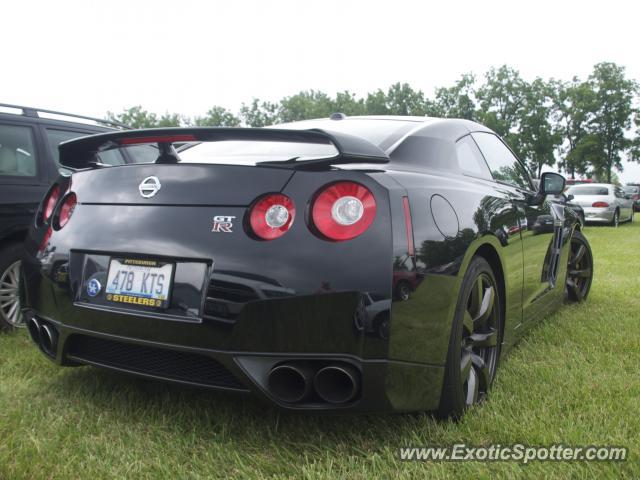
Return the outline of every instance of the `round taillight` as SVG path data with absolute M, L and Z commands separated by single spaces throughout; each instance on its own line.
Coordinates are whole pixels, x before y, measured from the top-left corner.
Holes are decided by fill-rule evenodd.
M 71 192 L 65 196 L 59 211 L 58 218 L 58 228 L 60 229 L 64 227 L 68 222 L 72 215 L 74 210 L 77 203 L 77 198 L 75 193 Z
M 339 182 L 330 185 L 322 190 L 314 200 L 311 213 L 313 224 L 322 235 L 331 240 L 338 241 L 350 240 L 364 233 L 372 223 L 376 214 L 376 201 L 371 191 L 362 185 L 354 182 Z
M 54 185 L 49 192 L 45 199 L 44 204 L 42 216 L 42 222 L 45 222 L 50 219 L 54 211 L 56 205 L 60 197 L 60 193 L 61 191 L 59 185 Z
M 272 240 L 281 236 L 289 230 L 295 218 L 295 207 L 293 201 L 285 195 L 281 194 L 270 194 L 257 200 L 253 205 L 250 210 L 249 222 L 253 233 L 262 240 Z

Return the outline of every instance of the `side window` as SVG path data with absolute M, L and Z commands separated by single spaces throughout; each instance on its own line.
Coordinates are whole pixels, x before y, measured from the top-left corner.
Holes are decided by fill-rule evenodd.
M 50 151 L 61 173 L 67 172 L 67 170 L 59 164 L 59 154 L 58 145 L 61 143 L 72 139 L 90 135 L 89 133 L 54 129 L 47 128 L 46 130 Z M 109 150 L 99 154 L 99 158 L 102 163 L 113 165 L 121 165 L 125 163 L 123 156 L 118 150 Z
M 530 178 L 525 168 L 513 154 L 496 135 L 490 133 L 480 132 L 472 133 L 473 138 L 477 143 L 490 169 L 492 175 L 495 180 L 528 190 L 532 190 Z
M 35 145 L 31 128 L 26 126 L 4 125 L 0 125 L 0 176 L 31 177 L 35 177 L 37 173 L 37 165 Z
M 458 166 L 463 173 L 472 176 L 487 179 L 491 179 L 492 177 L 486 162 L 477 145 L 470 135 L 467 135 L 456 142 L 456 151 L 458 163 Z

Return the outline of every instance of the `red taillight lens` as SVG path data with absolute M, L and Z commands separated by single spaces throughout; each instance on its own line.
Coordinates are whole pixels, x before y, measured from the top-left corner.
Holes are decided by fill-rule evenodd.
M 249 219 L 250 225 L 253 233 L 261 239 L 266 240 L 273 240 L 283 235 L 290 229 L 295 217 L 295 207 L 293 201 L 285 195 L 279 194 L 270 194 L 257 200 L 251 208 Z
M 364 186 L 354 182 L 339 182 L 328 186 L 317 195 L 312 207 L 312 220 L 314 225 L 320 233 L 330 240 L 339 241 L 350 240 L 364 233 L 373 222 L 376 212 L 376 202 L 372 193 Z
M 410 256 L 414 256 L 415 252 L 413 236 L 412 225 L 412 221 L 409 201 L 408 197 L 404 196 L 403 199 L 403 203 L 405 219 L 405 228 L 406 228 L 408 255 Z
M 67 195 L 64 199 L 59 211 L 58 218 L 58 228 L 60 229 L 64 227 L 68 222 L 72 215 L 74 210 L 77 203 L 77 199 L 76 194 L 72 192 Z
M 45 222 L 50 219 L 52 215 L 56 205 L 60 197 L 60 188 L 58 185 L 54 185 L 49 192 L 43 204 L 42 222 Z
M 604 208 L 609 207 L 609 204 L 607 202 L 603 202 L 599 201 L 600 202 L 594 202 L 592 205 L 592 207 L 597 208 Z

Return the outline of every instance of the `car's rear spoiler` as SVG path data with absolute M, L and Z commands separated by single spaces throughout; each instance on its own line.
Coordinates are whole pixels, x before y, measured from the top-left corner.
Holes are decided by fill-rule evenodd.
M 389 158 L 385 152 L 370 142 L 359 137 L 342 133 L 317 129 L 302 130 L 267 128 L 170 128 L 135 130 L 117 132 L 93 135 L 64 142 L 59 145 L 60 161 L 62 166 L 75 170 L 104 166 L 98 160 L 97 154 L 106 150 L 140 144 L 157 144 L 161 152 L 157 163 L 173 163 L 178 160 L 172 147 L 173 143 L 210 142 L 229 140 L 244 141 L 266 141 L 323 144 L 332 144 L 337 151 L 336 155 L 329 158 L 296 161 L 295 159 L 279 162 L 261 162 L 264 166 L 301 169 L 312 168 L 325 168 L 330 165 L 352 163 L 389 163 Z

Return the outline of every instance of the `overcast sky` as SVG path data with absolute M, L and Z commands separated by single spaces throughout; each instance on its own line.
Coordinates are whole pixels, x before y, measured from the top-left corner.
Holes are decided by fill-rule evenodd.
M 627 67 L 628 76 L 640 80 L 640 57 L 637 46 L 640 4 L 633 1 L 439 1 L 253 1 L 249 0 L 205 1 L 42 1 L 4 1 L 1 7 L 0 48 L 0 101 L 97 116 L 138 104 L 151 111 L 201 115 L 214 104 L 237 112 L 242 102 L 248 102 L 254 97 L 274 101 L 305 89 L 318 89 L 330 94 L 347 89 L 360 95 L 401 81 L 432 95 L 434 87 L 449 85 L 464 72 L 484 73 L 489 67 L 510 64 L 529 80 L 537 76 L 570 80 L 575 75 L 585 78 L 598 61 L 613 61 Z M 640 181 L 640 164 L 627 167 L 621 179 Z

